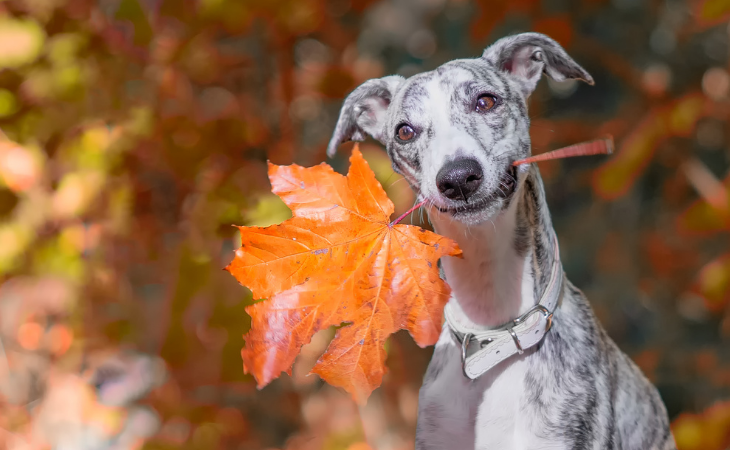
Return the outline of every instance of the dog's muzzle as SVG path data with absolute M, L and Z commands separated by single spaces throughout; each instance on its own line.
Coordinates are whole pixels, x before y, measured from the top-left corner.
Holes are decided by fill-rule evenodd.
M 448 163 L 438 172 L 436 179 L 436 185 L 441 195 L 452 202 L 449 206 L 438 208 L 440 212 L 450 212 L 454 214 L 477 212 L 491 204 L 498 199 L 506 199 L 514 194 L 517 184 L 517 169 L 510 164 L 501 175 L 497 189 L 486 195 L 477 193 L 483 182 L 483 173 L 480 163 L 473 159 L 459 159 Z
M 444 311 L 446 322 L 451 330 L 452 334 L 461 347 L 462 366 L 465 376 L 473 380 L 479 377 L 501 362 L 516 354 L 522 354 L 524 350 L 539 344 L 552 326 L 552 320 L 561 296 L 564 274 L 560 263 L 557 239 L 554 235 L 555 256 L 550 280 L 539 302 L 519 317 L 497 328 L 489 329 L 483 329 L 463 324 L 458 319 L 457 310 L 458 306 L 451 302 L 447 304 Z

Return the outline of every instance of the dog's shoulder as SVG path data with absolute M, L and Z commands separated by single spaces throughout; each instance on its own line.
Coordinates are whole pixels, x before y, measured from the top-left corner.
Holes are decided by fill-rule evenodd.
M 540 349 L 543 369 L 530 371 L 526 387 L 531 393 L 532 401 L 540 402 L 546 399 L 543 393 L 546 385 L 559 392 L 559 401 L 554 403 L 556 412 L 551 420 L 547 418 L 548 426 L 572 436 L 573 442 L 584 443 L 580 448 L 587 448 L 602 436 L 601 448 L 656 449 L 675 448 L 670 432 L 666 410 L 657 390 L 628 356 L 622 352 L 598 321 L 585 295 L 566 279 L 563 302 L 554 320 L 554 328 L 547 336 Z

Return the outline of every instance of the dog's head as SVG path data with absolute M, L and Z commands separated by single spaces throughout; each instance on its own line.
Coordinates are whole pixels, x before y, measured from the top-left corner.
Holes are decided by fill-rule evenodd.
M 439 211 L 467 224 L 474 224 L 493 218 L 506 208 L 519 185 L 519 175 L 511 163 L 530 154 L 529 122 L 526 101 L 544 72 L 554 80 L 579 79 L 593 85 L 592 77 L 566 54 L 560 45 L 545 35 L 534 33 L 525 33 L 501 39 L 486 49 L 480 58 L 451 61 L 430 72 L 421 73 L 408 79 L 396 75 L 366 81 L 347 97 L 328 148 L 331 157 L 340 143 L 351 140 L 363 141 L 366 133 L 385 145 L 395 170 L 403 175 L 418 193 L 421 200 L 428 199 Z

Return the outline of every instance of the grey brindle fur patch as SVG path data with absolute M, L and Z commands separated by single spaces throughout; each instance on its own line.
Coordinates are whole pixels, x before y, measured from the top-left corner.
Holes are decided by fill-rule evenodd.
M 552 38 L 536 33 L 525 33 L 500 40 L 485 50 L 481 58 L 450 61 L 434 70 L 411 77 L 390 76 L 365 82 L 347 97 L 327 152 L 332 156 L 341 142 L 364 139 L 367 133 L 384 144 L 395 170 L 404 175 L 421 199 L 429 200 L 429 217 L 438 233 L 454 238 L 464 251 L 464 259 L 445 258 L 441 261 L 443 272 L 453 290 L 452 300 L 466 321 L 489 328 L 508 322 L 537 303 L 547 286 L 554 257 L 553 228 L 537 166 L 520 166 L 512 193 L 504 191 L 511 163 L 530 154 L 529 121 L 526 102 L 543 73 L 556 80 L 579 79 L 593 85 L 593 79 Z M 501 363 L 475 381 L 468 380 L 462 373 L 459 347 L 445 325 L 420 391 L 416 449 L 672 449 L 676 447 L 670 432 L 666 410 L 658 394 L 636 365 L 616 347 L 598 322 L 582 292 L 564 278 L 561 300 L 551 330 L 540 344 Z M 477 188 L 469 197 L 449 198 L 437 184 L 437 174 L 449 163 L 466 158 L 477 161 L 483 175 Z M 487 112 L 475 110 L 477 99 L 485 94 L 496 101 Z M 406 123 L 416 132 L 406 143 L 397 138 L 397 128 Z

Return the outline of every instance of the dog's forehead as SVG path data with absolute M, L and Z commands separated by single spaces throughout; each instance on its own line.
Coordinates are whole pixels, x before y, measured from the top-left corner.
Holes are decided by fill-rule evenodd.
M 448 62 L 431 71 L 421 73 L 408 78 L 396 97 L 396 102 L 401 103 L 404 108 L 413 107 L 417 104 L 422 104 L 457 91 L 463 90 L 476 83 L 495 81 L 489 74 L 488 65 L 480 59 L 463 59 Z
M 435 69 L 434 72 L 437 72 L 443 82 L 453 82 L 457 84 L 461 82 L 472 80 L 476 80 L 484 76 L 489 66 L 482 58 L 474 58 L 472 59 L 460 59 L 447 62 Z

